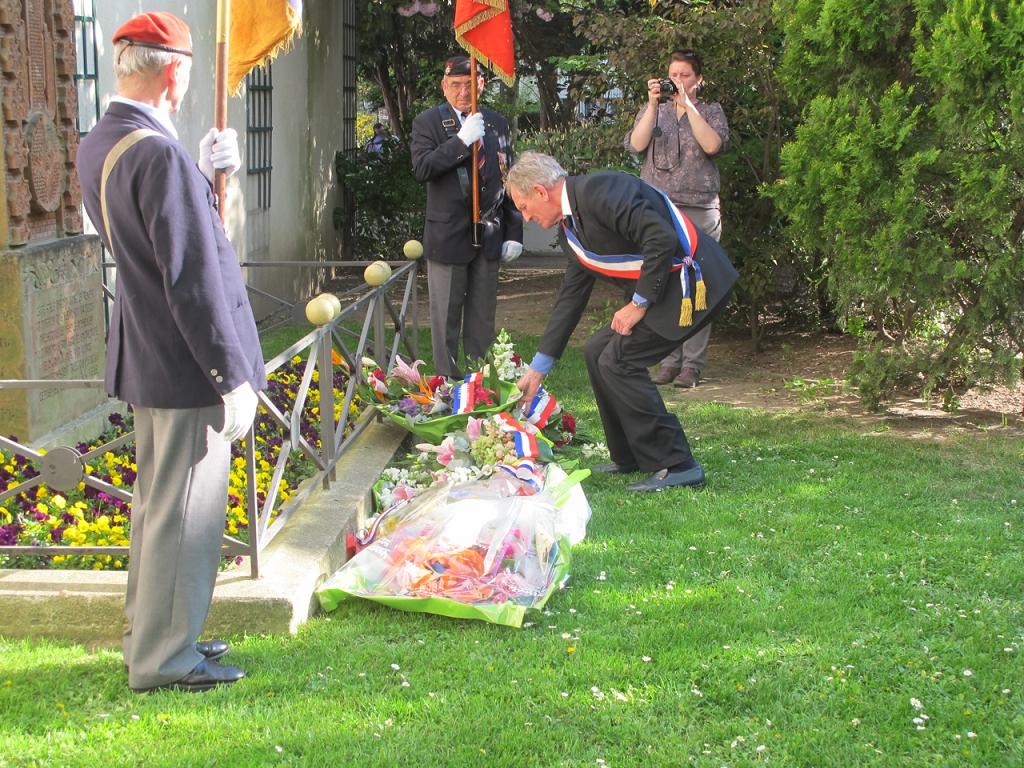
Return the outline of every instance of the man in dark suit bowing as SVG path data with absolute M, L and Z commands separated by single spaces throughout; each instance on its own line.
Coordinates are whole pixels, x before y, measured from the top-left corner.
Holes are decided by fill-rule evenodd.
M 610 325 L 598 331 L 585 344 L 585 359 L 613 463 L 593 468 L 605 472 L 648 472 L 650 476 L 627 487 L 633 491 L 656 491 L 675 486 L 700 486 L 705 480 L 703 468 L 695 460 L 677 418 L 668 412 L 647 368 L 709 322 L 725 306 L 738 275 L 722 249 L 676 209 L 662 192 L 630 174 L 609 171 L 570 178 L 553 157 L 527 151 L 509 172 L 506 185 L 525 221 L 534 221 L 544 228 L 560 226 L 560 241 L 570 260 L 535 359 L 518 383 L 528 403 L 564 349 L 585 308 L 596 279 L 603 276 L 623 288 L 625 303 L 615 314 Z
M 512 262 L 522 252 L 522 218 L 503 190 L 504 175 L 513 158 L 508 121 L 495 111 L 485 108 L 471 114 L 470 63 L 464 55 L 448 59 L 441 85 L 446 101 L 418 115 L 412 125 L 411 150 L 414 177 L 427 187 L 424 244 L 427 265 L 432 344 L 436 373 L 457 378 L 463 373 L 459 361 L 459 337 L 462 341 L 466 360 L 483 359 L 494 339 L 499 262 Z M 472 145 L 478 144 L 481 223 L 476 245 L 472 217 Z

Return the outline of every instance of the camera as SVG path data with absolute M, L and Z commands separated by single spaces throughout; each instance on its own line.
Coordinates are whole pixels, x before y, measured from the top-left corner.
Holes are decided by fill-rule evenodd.
M 674 82 L 669 78 L 661 78 L 659 81 L 659 87 L 660 91 L 659 98 L 659 103 L 665 103 L 672 99 L 678 92 L 678 88 Z

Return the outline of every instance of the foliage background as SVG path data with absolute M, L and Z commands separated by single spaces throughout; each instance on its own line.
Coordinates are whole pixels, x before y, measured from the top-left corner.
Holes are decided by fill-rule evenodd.
M 572 174 L 605 167 L 636 171 L 638 166 L 621 145 L 650 76 L 664 73 L 669 51 L 688 47 L 699 51 L 705 60 L 705 100 L 721 102 L 730 121 L 732 148 L 717 159 L 722 175 L 723 243 L 741 272 L 732 318 L 747 327 L 754 350 L 772 326 L 854 334 L 861 342 L 852 380 L 868 404 L 877 404 L 901 385 L 942 392 L 947 406 L 956 408 L 959 393 L 977 382 L 1013 383 L 1020 375 L 1024 350 L 1024 127 L 1024 6 L 1017 0 L 901 0 L 891 3 L 838 0 L 707 0 L 690 4 L 641 0 L 544 0 L 513 4 L 519 78 L 516 89 L 491 84 L 485 98 L 523 129 L 516 146 L 553 153 Z M 363 64 L 364 94 L 379 94 L 402 138 L 415 112 L 439 100 L 439 65 L 454 47 L 451 31 L 452 2 L 437 2 L 435 15 L 402 16 L 409 2 L 367 2 L 360 23 L 373 55 Z M 404 160 L 370 170 L 347 167 L 339 176 L 360 199 L 335 221 L 357 227 L 357 249 L 403 240 L 421 230 L 422 199 Z M 597 122 L 580 120 L 581 107 L 599 103 L 612 105 L 611 116 Z

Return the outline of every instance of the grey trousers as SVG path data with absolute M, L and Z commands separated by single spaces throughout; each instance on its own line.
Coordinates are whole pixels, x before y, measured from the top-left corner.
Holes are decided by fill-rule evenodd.
M 707 353 L 712 325 L 709 323 L 696 333 L 685 340 L 683 344 L 672 350 L 660 363 L 661 367 L 676 369 L 693 368 L 699 373 L 703 371 L 707 360 Z M 680 210 L 699 228 L 713 238 L 716 242 L 720 240 L 722 228 L 720 209 L 708 209 L 679 206 Z
M 206 621 L 218 568 L 225 517 L 230 464 L 230 444 L 222 438 L 224 409 L 222 405 L 193 409 L 159 409 L 138 407 L 134 408 L 137 476 L 133 495 L 129 568 L 125 609 L 128 625 L 123 640 L 124 660 L 129 669 L 129 685 L 133 688 L 148 688 L 176 681 L 190 672 L 205 658 L 193 647 Z
M 497 296 L 499 260 L 488 260 L 479 254 L 467 265 L 450 265 L 428 260 L 427 269 L 433 355 L 437 374 L 450 377 L 460 377 L 464 372 L 459 362 L 459 342 L 460 334 L 467 364 L 485 357 L 495 337 L 495 319 Z

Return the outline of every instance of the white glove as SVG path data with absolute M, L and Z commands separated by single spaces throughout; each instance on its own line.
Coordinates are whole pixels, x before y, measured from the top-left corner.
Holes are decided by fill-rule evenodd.
M 476 142 L 483 138 L 485 130 L 484 120 L 481 113 L 477 112 L 471 114 L 466 118 L 457 134 L 458 138 L 469 148 Z
M 212 127 L 200 142 L 198 166 L 205 177 L 213 184 L 215 170 L 224 169 L 228 177 L 234 174 L 241 166 L 241 162 L 237 139 L 237 132 L 231 128 L 219 131 Z
M 502 245 L 500 260 L 506 264 L 510 263 L 517 259 L 522 254 L 523 248 L 523 244 L 515 241 L 504 241 Z
M 222 436 L 227 442 L 232 442 L 246 434 L 253 423 L 256 413 L 258 398 L 256 393 L 247 381 L 222 397 L 225 409 L 224 424 Z

